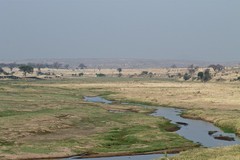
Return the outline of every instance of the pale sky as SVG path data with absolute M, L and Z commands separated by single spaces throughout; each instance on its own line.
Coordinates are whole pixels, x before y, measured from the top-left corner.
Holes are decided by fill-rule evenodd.
M 240 61 L 240 0 L 0 0 L 0 59 L 18 59 L 41 58 L 137 58 L 160 59 L 174 59 L 220 61 Z

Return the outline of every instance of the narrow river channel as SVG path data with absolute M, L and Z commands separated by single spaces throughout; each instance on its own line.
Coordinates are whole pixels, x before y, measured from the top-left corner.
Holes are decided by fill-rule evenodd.
M 227 146 L 231 145 L 240 144 L 240 139 L 233 133 L 225 133 L 219 128 L 215 126 L 211 123 L 200 120 L 195 120 L 183 118 L 180 116 L 183 111 L 182 109 L 179 109 L 167 107 L 157 107 L 157 109 L 154 113 L 150 114 L 153 116 L 157 116 L 164 117 L 167 119 L 171 120 L 171 123 L 179 125 L 180 128 L 176 133 L 183 137 L 192 141 L 196 143 L 198 143 L 205 147 L 214 147 Z M 159 158 L 164 156 L 166 155 L 160 154 L 153 154 L 151 155 L 147 155 L 125 156 L 114 157 L 94 158 L 85 158 L 81 160 L 149 160 Z M 102 103 L 110 104 L 113 102 L 100 97 L 85 97 L 84 100 L 89 102 Z M 65 160 L 76 159 L 80 157 L 78 157 L 72 157 Z M 151 107 L 149 106 L 143 105 L 146 107 Z M 127 102 L 123 104 L 127 105 Z M 174 156 L 172 155 L 167 155 L 170 156 Z

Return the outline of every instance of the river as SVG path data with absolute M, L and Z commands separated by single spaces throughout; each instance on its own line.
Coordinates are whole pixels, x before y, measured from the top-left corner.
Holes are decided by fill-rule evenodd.
M 180 128 L 176 133 L 183 137 L 192 141 L 196 143 L 198 143 L 205 147 L 216 147 L 227 146 L 231 145 L 240 144 L 240 139 L 233 133 L 225 133 L 219 128 L 208 122 L 200 120 L 197 120 L 187 119 L 180 116 L 183 111 L 182 109 L 179 109 L 167 107 L 155 107 L 157 108 L 155 112 L 150 115 L 155 116 L 165 117 L 167 119 L 171 120 L 171 123 L 179 125 Z M 124 156 L 113 157 L 93 158 L 85 158 L 81 160 L 149 160 L 159 158 L 165 156 L 164 154 L 154 154 L 150 155 L 146 155 Z M 100 97 L 85 97 L 84 100 L 89 102 L 102 103 L 110 104 L 113 102 Z M 80 157 L 78 157 L 72 157 L 64 160 L 76 159 Z M 168 156 L 173 156 L 173 154 L 169 154 Z M 143 105 L 146 107 L 150 107 L 151 106 Z M 122 104 L 127 105 L 127 102 Z

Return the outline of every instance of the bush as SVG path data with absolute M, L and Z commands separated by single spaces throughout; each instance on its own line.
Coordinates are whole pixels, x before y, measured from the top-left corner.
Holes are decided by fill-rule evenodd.
M 185 81 L 189 80 L 191 77 L 192 76 L 187 73 L 185 73 L 183 77 Z
M 148 75 L 148 71 L 141 71 L 143 72 L 139 75 Z
M 122 77 L 122 73 L 120 73 L 119 72 L 118 77 Z
M 79 73 L 79 77 L 83 76 L 85 74 L 83 73 Z
M 197 75 L 199 79 L 203 80 L 204 74 L 203 72 L 198 72 L 198 75 Z
M 97 72 L 96 77 L 106 77 L 106 75 L 101 73 L 98 74 Z
M 207 68 L 204 72 L 203 82 L 204 80 L 205 82 L 210 80 L 212 77 L 210 73 L 210 70 L 208 69 Z

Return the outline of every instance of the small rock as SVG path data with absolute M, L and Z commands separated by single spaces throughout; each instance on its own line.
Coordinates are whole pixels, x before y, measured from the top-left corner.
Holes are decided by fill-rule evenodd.
M 218 132 L 219 131 L 208 131 L 208 134 L 211 135 L 212 135 Z
M 181 122 L 176 122 L 177 124 L 187 126 L 188 124 L 189 123 Z
M 219 135 L 221 136 L 214 136 L 215 139 L 229 141 L 234 141 L 236 140 L 232 137 L 225 136 Z

